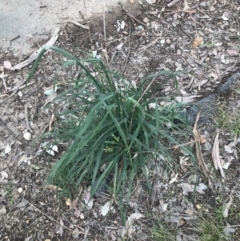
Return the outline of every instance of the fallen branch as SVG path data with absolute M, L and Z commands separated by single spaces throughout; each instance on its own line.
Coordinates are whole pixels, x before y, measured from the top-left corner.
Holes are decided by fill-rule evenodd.
M 28 59 L 10 68 L 10 70 L 19 70 L 23 68 L 31 63 L 35 60 L 36 60 L 39 54 L 42 50 L 43 49 L 45 48 L 46 50 L 50 48 L 56 41 L 58 37 L 58 32 L 60 31 L 59 27 L 58 29 L 56 29 L 51 39 L 45 44 L 40 48 L 33 53 Z

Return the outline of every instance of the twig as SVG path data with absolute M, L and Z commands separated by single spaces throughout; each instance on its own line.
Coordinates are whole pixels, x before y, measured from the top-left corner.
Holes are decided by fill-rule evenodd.
M 49 130 L 51 133 L 52 129 L 52 124 L 55 118 L 55 116 L 56 115 L 52 114 L 50 119 L 49 126 Z
M 105 17 L 105 13 L 103 13 L 103 23 L 104 37 L 104 41 L 106 41 L 106 26 Z
M 54 45 L 58 37 L 58 33 L 60 30 L 60 28 L 57 28 L 49 41 L 37 50 L 32 53 L 28 59 L 10 68 L 10 70 L 19 70 L 23 68 L 31 63 L 35 60 L 36 60 L 40 53 L 43 49 L 47 50 L 52 46 Z
M 131 46 L 131 40 L 130 42 L 131 38 L 131 30 L 129 30 L 128 41 L 128 51 L 125 62 L 124 67 L 122 71 L 121 76 L 123 76 L 126 70 L 127 64 L 129 59 Z M 130 25 L 129 23 L 129 27 L 130 29 Z
M 129 13 L 128 12 L 122 5 L 121 2 L 118 1 L 118 3 L 120 6 L 131 19 L 133 19 L 140 24 L 146 27 L 146 24 L 145 24 Z
M 10 40 L 10 44 L 11 43 L 21 37 L 19 36 L 21 35 L 17 35 L 17 36 Z
M 161 37 L 159 37 L 157 38 L 148 44 L 142 47 L 137 50 L 138 55 L 145 51 L 146 49 L 152 46 L 154 46 Z
M 0 78 L 2 78 L 4 87 L 7 93 L 7 87 L 6 82 L 4 76 L 8 76 L 3 74 L 5 73 L 3 71 L 2 74 L 1 73 Z
M 31 132 L 32 133 L 33 132 L 31 128 L 30 127 L 28 117 L 28 111 L 27 104 L 24 105 L 25 115 L 25 119 L 27 127 L 27 130 Z
M 198 64 L 208 68 L 210 68 L 212 67 L 208 65 L 204 63 L 203 63 L 195 58 L 190 58 L 190 59 Z
M 156 192 L 157 188 L 157 184 L 158 178 L 157 180 L 157 176 L 156 174 L 153 182 L 152 194 L 151 197 L 151 206 L 153 207 L 156 200 L 156 196 L 157 190 Z
M 53 221 L 59 225 L 72 232 L 75 231 L 71 229 L 64 225 L 63 225 L 59 222 L 43 212 L 35 206 L 28 201 L 27 201 L 29 205 L 36 209 L 38 211 L 42 214 L 48 218 L 52 221 Z M 86 235 L 86 233 L 84 232 L 78 231 L 78 233 Z
M 158 75 L 158 73 L 156 73 L 154 77 L 147 87 L 138 100 L 138 102 L 139 102 L 148 90 L 152 84 L 155 80 Z
M 84 16 L 80 10 L 79 13 L 81 16 L 83 21 L 86 22 L 86 20 Z
M 90 27 L 79 23 L 79 22 L 71 20 L 72 21 L 68 21 L 68 22 L 80 27 L 87 30 L 90 30 Z
M 173 11 L 164 16 L 162 20 L 162 22 L 164 18 L 165 19 L 169 16 L 176 13 L 181 13 L 181 12 L 185 13 L 189 13 L 190 15 L 197 12 L 196 11 L 195 9 L 186 9 L 184 8 L 183 10 L 179 10 Z
M 167 3 L 167 7 L 171 7 L 172 6 L 181 0 L 174 0 L 168 4 Z
M 197 115 L 193 130 L 193 132 L 195 140 L 198 139 L 198 141 L 195 142 L 196 151 L 196 155 L 199 163 L 199 165 L 202 169 L 205 176 L 208 180 L 208 185 L 210 189 L 213 189 L 209 174 L 209 170 L 204 160 L 203 155 L 201 149 L 201 144 L 199 140 L 200 138 L 201 137 L 197 129 L 197 125 L 200 115 L 200 111 Z

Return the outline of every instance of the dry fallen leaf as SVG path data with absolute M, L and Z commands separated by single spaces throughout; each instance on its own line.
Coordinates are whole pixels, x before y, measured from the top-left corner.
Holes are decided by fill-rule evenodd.
M 84 201 L 86 205 L 86 206 L 88 209 L 88 210 L 92 209 L 93 205 L 93 199 L 91 197 L 90 191 L 91 187 L 88 187 L 87 191 L 86 189 L 85 192 L 83 194 Z
M 178 174 L 179 173 L 175 174 L 173 178 L 170 180 L 169 184 L 171 184 L 177 181 Z
M 0 216 L 1 216 L 7 213 L 7 211 L 5 207 L 6 206 L 2 206 L 0 209 Z
M 222 16 L 222 19 L 225 21 L 229 20 L 228 13 L 226 12 L 224 12 Z
M 1 173 L 0 171 L 1 177 L 0 179 L 8 179 L 8 175 L 9 176 L 7 172 L 6 171 L 2 171 Z
M 161 199 L 159 202 L 159 208 L 161 212 L 165 212 L 167 210 L 168 204 L 169 203 L 164 203 L 163 199 L 162 201 Z
M 100 207 L 100 211 L 102 215 L 102 216 L 106 216 L 109 211 L 111 207 L 111 201 L 108 202 L 104 204 L 106 205 Z
M 234 150 L 231 146 L 227 145 L 225 145 L 224 148 L 225 151 L 230 154 L 234 152 Z
M 201 37 L 196 37 L 194 41 L 193 42 L 192 47 L 195 48 L 199 47 L 203 40 L 203 38 Z
M 218 139 L 219 133 L 218 133 L 215 138 L 213 147 L 212 152 L 212 158 L 215 169 L 218 170 L 218 163 L 220 163 L 219 150 L 219 141 Z
M 132 231 L 132 225 L 134 220 L 137 220 L 145 216 L 140 213 L 134 213 L 129 216 L 125 226 L 122 231 L 122 237 L 124 238 L 125 236 L 130 237 L 132 233 L 133 229 Z
M 80 232 L 77 228 L 73 230 L 72 235 L 74 239 L 79 239 L 79 236 Z
M 64 224 L 61 218 L 60 222 L 60 226 L 57 232 L 55 233 L 58 233 L 62 238 L 63 232 L 63 230 Z
M 203 183 L 201 183 L 196 187 L 196 191 L 201 194 L 205 194 L 204 190 L 207 190 L 207 186 Z
M 175 97 L 175 99 L 177 102 L 185 104 L 195 101 L 196 98 L 200 96 L 201 95 L 192 95 L 188 96 L 184 96 L 186 97 L 179 96 Z
M 233 49 L 228 49 L 227 52 L 230 56 L 238 56 L 239 54 L 237 50 Z
M 207 177 L 209 180 L 209 171 L 206 165 L 202 154 L 200 141 L 201 139 L 201 137 L 197 129 L 197 124 L 200 116 L 200 112 L 199 112 L 196 118 L 195 124 L 194 125 L 193 132 L 195 140 L 196 146 L 196 155 L 199 162 L 199 164 L 201 167 L 206 178 Z
M 220 162 L 219 149 L 219 143 L 218 136 L 219 138 L 219 133 L 218 133 L 215 138 L 213 147 L 212 152 L 212 157 L 215 169 L 218 170 L 219 168 L 222 177 L 223 177 L 224 180 L 225 178 L 225 174 L 223 170 L 222 171 L 222 166 Z
M 224 203 L 223 206 L 223 208 L 222 213 L 224 218 L 227 218 L 228 216 L 228 211 L 232 203 L 232 198 L 230 195 L 230 201 L 228 203 Z
M 182 183 L 177 186 L 181 186 L 183 191 L 183 195 L 188 195 L 189 192 L 193 192 L 194 190 L 194 185 L 191 185 L 187 183 Z
M 235 229 L 231 226 L 228 224 L 227 225 L 223 230 L 224 234 L 227 236 L 229 236 L 237 230 Z
M 180 183 L 182 184 L 178 184 L 178 186 L 182 187 L 183 193 L 183 195 L 189 195 L 187 194 L 195 191 L 195 188 L 197 192 L 201 194 L 205 194 L 204 190 L 208 189 L 207 188 L 207 186 L 203 183 L 201 183 L 197 186 L 186 183 Z

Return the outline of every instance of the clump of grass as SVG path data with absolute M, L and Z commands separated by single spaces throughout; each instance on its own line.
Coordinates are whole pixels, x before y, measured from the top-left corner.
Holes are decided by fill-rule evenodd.
M 221 223 L 215 223 L 214 220 L 204 220 L 199 224 L 198 229 L 200 237 L 199 240 L 202 241 L 223 241 L 227 240 L 223 233 L 223 229 Z
M 164 106 L 159 106 L 159 100 L 154 97 L 150 87 L 156 77 L 162 77 L 162 84 L 173 79 L 177 85 L 176 74 L 168 70 L 160 71 L 143 79 L 136 87 L 119 75 L 106 68 L 99 58 L 79 60 L 72 55 L 53 46 L 53 50 L 67 58 L 62 67 L 77 66 L 79 73 L 74 80 L 68 82 L 70 87 L 51 103 L 67 103 L 69 107 L 64 111 L 55 114 L 57 118 L 57 123 L 51 135 L 59 142 L 69 143 L 69 146 L 58 162 L 54 166 L 48 181 L 52 182 L 65 189 L 76 187 L 83 183 L 91 186 L 91 194 L 93 195 L 106 179 L 111 179 L 113 195 L 116 199 L 121 190 L 125 200 L 130 194 L 135 176 L 143 172 L 148 180 L 149 171 L 146 164 L 157 155 L 161 155 L 161 159 L 167 162 L 173 161 L 171 147 L 178 144 L 185 152 L 191 154 L 185 146 L 181 146 L 181 142 L 174 136 L 173 132 L 178 130 L 178 134 L 186 135 L 179 126 L 174 124 L 178 120 L 183 123 L 181 116 L 182 104 L 172 102 Z M 44 51 L 42 51 L 30 74 L 31 77 Z
M 232 137 L 234 137 L 238 138 L 240 135 L 240 122 L 239 113 L 233 112 L 228 111 L 227 108 L 226 104 L 223 103 L 222 105 L 218 107 L 218 112 L 217 116 L 216 123 L 218 127 L 219 128 L 230 132 Z
M 151 240 L 156 241 L 170 241 L 175 240 L 175 237 L 177 233 L 176 230 L 174 230 L 166 225 L 160 224 L 159 221 L 156 225 L 155 223 L 153 227 L 151 230 L 150 234 Z
M 213 42 L 208 42 L 203 45 L 207 47 L 207 48 L 211 48 L 215 47 L 215 43 Z

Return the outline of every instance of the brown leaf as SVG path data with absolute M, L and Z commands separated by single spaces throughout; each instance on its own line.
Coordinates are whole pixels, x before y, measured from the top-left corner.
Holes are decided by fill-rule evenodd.
M 195 48 L 199 47 L 203 40 L 203 38 L 201 37 L 196 37 L 194 41 L 193 42 L 192 47 Z
M 223 170 L 222 167 L 220 160 L 219 151 L 219 141 L 218 136 L 219 138 L 219 133 L 218 133 L 215 138 L 213 147 L 212 152 L 212 158 L 214 165 L 215 169 L 218 170 L 219 168 L 222 177 L 225 179 L 225 175 Z
M 196 118 L 195 124 L 194 125 L 193 132 L 195 140 L 196 146 L 196 155 L 199 162 L 199 164 L 202 169 L 205 176 L 206 177 L 209 179 L 209 171 L 206 165 L 201 151 L 201 147 L 200 143 L 201 137 L 199 133 L 198 132 L 197 127 L 197 123 L 199 119 L 200 113 L 201 112 L 199 112 Z

